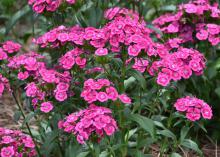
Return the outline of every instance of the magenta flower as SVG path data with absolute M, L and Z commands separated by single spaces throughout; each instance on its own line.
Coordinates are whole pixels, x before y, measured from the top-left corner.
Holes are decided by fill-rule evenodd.
M 170 79 L 169 75 L 163 73 L 159 73 L 157 78 L 157 82 L 159 85 L 166 86 L 170 83 Z
M 127 95 L 123 94 L 120 96 L 117 91 L 113 86 L 113 82 L 112 84 L 108 79 L 100 79 L 96 80 L 92 79 L 89 79 L 84 82 L 83 92 L 82 90 L 81 95 L 81 97 L 83 97 L 85 101 L 89 102 L 87 103 L 92 103 L 96 101 L 102 102 L 106 102 L 109 100 L 115 101 L 118 99 L 120 99 L 123 103 L 127 103 L 130 104 L 131 102 L 131 100 Z
M 190 120 L 191 121 L 196 121 L 200 119 L 201 117 L 201 116 L 205 119 L 211 119 L 212 117 L 212 110 L 210 106 L 202 100 L 195 98 L 196 97 L 192 97 L 186 96 L 188 97 L 178 99 L 174 105 L 177 111 L 182 112 L 186 112 L 186 118 Z
M 0 138 L 1 140 L 0 145 L 0 149 L 1 157 L 20 157 L 25 156 L 34 157 L 37 155 L 35 149 L 35 145 L 32 139 L 29 135 L 24 134 L 19 130 L 12 130 L 0 127 Z
M 59 122 L 59 128 L 64 130 L 64 132 L 71 133 L 75 135 L 77 140 L 80 144 L 84 144 L 85 142 L 91 138 L 92 134 L 96 134 L 101 139 L 104 135 L 104 133 L 109 136 L 113 135 L 116 131 L 118 128 L 115 120 L 112 118 L 111 113 L 112 113 L 110 109 L 103 107 L 99 107 L 92 104 L 88 108 L 75 113 L 73 113 L 68 116 L 62 121 Z
M 45 113 L 48 113 L 53 110 L 53 104 L 50 102 L 43 102 L 41 105 L 40 110 Z
M 1 157 L 13 157 L 15 153 L 14 150 L 13 146 L 9 146 L 7 147 L 3 147 L 1 150 Z

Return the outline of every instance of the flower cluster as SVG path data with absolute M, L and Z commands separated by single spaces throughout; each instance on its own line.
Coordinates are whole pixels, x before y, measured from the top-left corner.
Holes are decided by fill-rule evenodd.
M 185 42 L 192 41 L 197 38 L 199 40 L 208 40 L 212 45 L 216 45 L 220 43 L 220 39 L 219 35 L 220 31 L 220 25 L 218 25 L 214 23 L 210 23 L 211 19 L 215 20 L 219 20 L 220 18 L 220 11 L 219 7 L 217 3 L 213 4 L 214 5 L 210 4 L 208 0 L 195 0 L 193 1 L 188 2 L 190 3 L 180 5 L 176 14 L 166 14 L 161 16 L 153 21 L 153 24 L 163 32 L 163 33 L 168 34 L 178 34 L 178 35 L 182 40 L 182 42 Z M 195 37 L 193 36 L 195 33 Z
M 85 101 L 89 102 L 87 103 L 92 103 L 96 101 L 102 102 L 106 102 L 109 100 L 115 101 L 118 99 L 120 99 L 123 103 L 128 104 L 132 103 L 131 102 L 131 99 L 125 94 L 123 94 L 119 95 L 116 89 L 113 87 L 111 82 L 107 79 L 98 79 L 97 81 L 93 79 L 89 79 L 84 82 L 84 86 L 83 90 L 81 94 L 81 97 L 83 97 Z
M 94 48 L 95 55 L 99 56 L 103 56 L 107 55 L 112 52 L 118 52 L 113 55 L 118 55 L 117 53 L 121 52 L 121 48 L 124 44 L 127 48 L 128 56 L 131 58 L 137 58 L 142 52 L 146 54 L 148 50 L 154 44 L 149 34 L 153 31 L 146 27 L 146 23 L 141 19 L 140 19 L 138 14 L 130 10 L 122 8 L 123 9 L 115 7 L 106 11 L 105 16 L 109 21 L 108 23 L 101 28 L 98 29 L 93 27 L 82 28 L 78 26 L 68 28 L 64 26 L 60 26 L 51 30 L 33 41 L 42 47 L 50 46 L 53 47 L 57 47 L 62 46 L 67 43 L 70 43 L 75 46 L 88 45 L 88 44 Z M 71 51 L 68 54 L 61 58 L 68 58 L 71 62 L 69 66 L 64 65 L 67 69 L 71 68 L 74 63 L 73 58 L 74 57 L 70 57 Z M 135 60 L 137 61 L 133 68 L 138 69 L 141 71 L 144 71 L 140 62 L 138 61 L 145 60 L 141 58 Z M 146 61 L 144 61 L 144 67 L 148 66 Z
M 10 130 L 5 128 L 1 128 L 0 126 L 0 147 L 1 157 L 19 157 L 24 156 L 33 157 L 37 155 L 35 149 L 35 145 L 31 137 L 30 136 L 25 134 L 18 130 Z
M 69 88 L 69 82 L 71 81 L 71 77 L 69 72 L 65 71 L 61 73 L 53 69 L 47 69 L 44 59 L 44 56 L 38 54 L 33 52 L 29 52 L 31 53 L 28 53 L 12 57 L 12 58 L 8 59 L 8 63 L 7 66 L 13 71 L 18 73 L 17 77 L 21 80 L 25 80 L 27 84 L 25 88 L 26 90 L 26 94 L 27 96 L 32 98 L 33 100 L 33 105 L 35 106 L 37 105 L 39 101 L 44 101 L 47 96 L 54 96 L 56 100 L 60 101 L 61 102 L 67 99 L 67 92 Z M 47 112 L 51 110 L 51 106 L 50 109 L 46 111 Z M 41 111 L 45 112 L 45 110 Z
M 52 12 L 56 11 L 63 2 L 62 1 L 64 0 L 28 0 L 28 4 L 32 6 L 33 11 L 39 14 L 44 12 L 47 11 Z M 66 2 L 70 4 L 73 4 L 77 1 L 75 0 L 65 0 Z
M 195 121 L 200 119 L 202 114 L 202 117 L 205 119 L 211 119 L 213 115 L 212 114 L 212 110 L 210 106 L 202 100 L 199 99 L 194 97 L 186 96 L 188 97 L 178 99 L 176 103 L 174 105 L 177 111 L 182 112 L 186 112 L 186 118 L 190 120 L 191 121 Z
M 0 47 L 0 61 L 3 60 L 4 60 L 8 59 L 8 55 L 10 56 L 12 54 L 16 52 L 20 51 L 21 45 L 12 41 L 7 41 L 1 44 L 3 45 Z
M 113 135 L 114 133 L 118 128 L 115 120 L 113 119 L 111 115 L 112 111 L 110 109 L 103 107 L 96 106 L 92 103 L 88 108 L 75 113 L 73 113 L 68 116 L 62 121 L 59 122 L 59 128 L 64 130 L 65 132 L 74 134 L 77 138 L 77 140 L 80 144 L 84 144 L 89 139 L 92 134 L 96 134 L 100 140 L 104 135 L 104 133 L 109 136 Z
M 84 29 L 78 26 L 75 26 L 68 28 L 62 25 L 60 26 L 55 28 L 44 34 L 36 39 L 33 40 L 33 42 L 39 45 L 43 48 L 43 47 L 47 47 L 48 45 L 53 48 L 62 46 L 69 42 L 73 44 L 74 45 L 83 45 L 84 41 L 84 36 L 85 32 Z
M 78 48 L 76 48 L 74 49 L 69 51 L 63 56 L 59 59 L 59 62 L 62 67 L 67 70 L 71 69 L 75 64 L 79 66 L 80 68 L 84 68 L 86 64 L 86 58 L 79 57 L 81 56 L 79 55 L 83 54 L 83 50 Z
M 144 73 L 146 71 L 149 64 L 149 63 L 148 59 L 140 58 L 134 58 L 134 65 L 133 63 L 132 68 L 142 73 Z M 131 58 L 127 60 L 127 64 L 129 64 L 132 60 L 132 58 Z
M 178 52 L 170 53 L 167 54 L 163 57 L 161 57 L 161 60 L 153 62 L 152 66 L 150 67 L 149 72 L 152 76 L 155 72 L 160 71 L 157 78 L 157 83 L 163 86 L 167 86 L 170 82 L 172 80 L 177 81 L 181 79 L 182 78 L 187 79 L 191 76 L 193 72 L 198 75 L 202 74 L 205 67 L 205 61 L 204 57 L 201 53 L 194 49 L 191 49 L 179 47 L 177 51 Z

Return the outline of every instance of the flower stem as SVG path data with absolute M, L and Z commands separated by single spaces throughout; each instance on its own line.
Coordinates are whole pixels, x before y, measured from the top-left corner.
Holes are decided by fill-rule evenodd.
M 38 156 L 41 156 L 40 151 L 37 145 L 37 142 L 35 140 L 30 128 L 29 124 L 26 122 L 25 123 L 25 124 L 31 137 L 32 137 L 34 143 L 35 143 L 37 154 L 38 152 Z M 18 107 L 21 112 L 21 114 L 25 121 L 26 117 L 25 114 L 19 102 L 16 97 L 16 96 L 12 90 L 12 95 Z

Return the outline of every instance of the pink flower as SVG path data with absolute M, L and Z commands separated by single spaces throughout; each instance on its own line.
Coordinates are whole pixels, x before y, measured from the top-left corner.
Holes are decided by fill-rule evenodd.
M 136 45 L 131 45 L 133 46 L 129 46 L 128 49 L 128 54 L 131 56 L 138 56 L 139 52 L 140 54 L 141 49 Z
M 108 54 L 108 49 L 106 48 L 100 48 L 95 51 L 95 55 L 100 56 L 104 56 Z
M 169 33 L 177 33 L 179 30 L 179 25 L 176 23 L 172 23 L 168 25 L 167 30 Z
M 61 102 L 67 99 L 67 93 L 62 91 L 57 91 L 55 94 L 55 96 L 56 100 L 57 100 Z
M 42 79 L 48 83 L 52 83 L 56 82 L 57 78 L 56 77 L 56 71 L 54 70 L 41 69 L 39 72 L 42 77 Z
M 114 101 L 117 100 L 118 96 L 118 92 L 117 91 L 114 87 L 108 87 L 107 89 L 106 87 L 106 92 L 108 96 L 108 99 L 110 99 Z
M 198 72 L 202 70 L 203 69 L 200 64 L 199 61 L 193 60 L 191 60 L 189 64 L 190 68 L 194 71 Z
M 193 4 L 185 4 L 184 7 L 186 12 L 189 13 L 196 13 L 197 11 L 197 6 Z M 199 8 L 198 7 L 198 9 L 199 9 Z
M 167 74 L 161 73 L 159 73 L 157 78 L 157 82 L 159 85 L 166 86 L 170 83 L 170 78 Z
M 65 69 L 71 69 L 75 63 L 75 61 L 74 57 L 68 55 L 64 55 L 64 56 L 60 58 L 59 62 L 63 67 Z
M 1 157 L 13 157 L 15 154 L 14 147 L 13 146 L 9 146 L 7 147 L 3 147 L 1 150 Z
M 127 104 L 131 104 L 131 100 L 126 94 L 122 94 L 117 97 L 124 103 Z
M 4 51 L 8 52 L 10 54 L 16 52 L 18 52 L 20 50 L 21 46 L 21 45 L 12 41 L 7 41 L 2 45 L 4 46 L 2 46 Z
M 211 106 L 206 105 L 202 107 L 204 108 L 201 109 L 201 111 L 203 118 L 207 119 L 211 119 L 213 115 L 212 112 L 212 111 L 210 107 Z
M 5 53 L 2 49 L 1 47 L 0 50 L 0 61 L 3 60 L 7 59 L 8 57 L 7 53 Z
M 215 24 L 207 24 L 207 31 L 212 35 L 216 35 L 220 33 L 220 26 Z
M 198 99 L 194 97 L 192 97 L 186 96 L 188 97 L 178 99 L 176 103 L 174 105 L 177 111 L 182 112 L 186 112 L 186 118 L 190 120 L 191 121 L 195 121 L 200 119 L 202 113 L 202 117 L 206 119 L 211 119 L 212 117 L 212 112 L 211 107 L 202 100 Z
M 46 6 L 44 4 L 40 4 L 36 3 L 33 5 L 33 11 L 35 11 L 35 12 L 40 14 L 41 13 L 43 12 Z
M 62 83 L 62 82 L 58 84 L 56 88 L 58 91 L 67 91 L 69 88 L 69 84 L 65 83 Z
M 183 66 L 180 71 L 181 76 L 186 79 L 187 79 L 192 75 L 192 71 L 189 66 L 185 65 L 187 66 Z
M 194 121 L 199 120 L 201 116 L 199 110 L 197 109 L 192 110 L 194 109 L 190 109 L 186 114 L 186 118 L 192 121 Z
M 108 125 L 104 127 L 104 129 L 107 135 L 110 136 L 115 132 L 115 127 L 112 126 L 112 125 Z
M 52 109 L 53 111 L 53 106 L 51 102 L 43 102 L 41 105 L 40 110 L 45 113 L 49 113 Z
M 26 85 L 28 86 L 24 87 L 26 88 L 26 95 L 29 97 L 34 97 L 38 94 L 37 93 L 39 90 L 35 83 L 33 82 Z
M 19 72 L 18 75 L 18 79 L 23 80 L 27 79 L 29 77 L 29 73 L 26 71 L 24 72 Z
M 25 147 L 30 148 L 35 148 L 35 145 L 31 137 L 25 137 L 23 140 L 24 145 L 25 143 Z
M 200 30 L 200 31 L 196 33 L 196 35 L 197 39 L 202 40 L 206 40 L 208 37 L 208 32 L 205 30 Z
M 98 94 L 97 92 L 96 99 L 99 100 L 100 102 L 104 102 L 108 100 L 108 95 L 104 92 L 99 92 Z
M 71 114 L 59 123 L 59 128 L 65 130 L 63 131 L 75 135 L 78 142 L 79 143 L 84 145 L 85 141 L 89 140 L 91 135 L 94 134 L 99 138 L 102 138 L 104 135 L 104 131 L 107 133 L 105 134 L 109 136 L 113 135 L 116 131 L 118 129 L 116 121 L 113 119 L 111 113 L 112 113 L 110 109 L 103 107 L 96 106 L 92 103 L 88 108 Z
M 14 138 L 13 140 L 11 136 L 3 136 L 2 139 L 1 143 L 8 144 L 12 142 L 14 142 Z
M 29 157 L 33 157 L 36 156 L 35 145 L 32 139 L 29 135 L 24 134 L 19 130 L 12 130 L 0 127 L 0 137 L 1 135 L 0 149 L 1 157 L 21 157 L 28 154 Z
M 78 56 L 77 58 L 76 56 L 75 62 L 76 60 L 76 64 L 83 68 L 86 64 L 86 58 L 82 58 Z
M 179 99 L 174 105 L 177 111 L 181 111 L 182 112 L 187 110 L 189 108 L 185 105 L 187 105 L 185 101 L 181 99 Z
M 68 34 L 66 33 L 59 33 L 57 37 L 57 39 L 61 41 L 61 42 L 65 42 L 69 40 Z

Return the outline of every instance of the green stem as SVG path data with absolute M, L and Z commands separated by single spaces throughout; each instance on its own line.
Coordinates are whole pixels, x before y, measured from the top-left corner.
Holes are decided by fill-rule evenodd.
M 35 140 L 30 128 L 29 124 L 26 122 L 25 123 L 25 124 L 31 137 L 32 137 L 33 141 L 35 144 L 37 153 L 39 154 L 37 155 L 41 157 L 40 150 L 37 145 L 37 142 Z M 12 95 L 18 107 L 21 112 L 21 114 L 25 121 L 26 117 L 25 114 L 21 106 L 14 93 L 13 91 L 12 94 Z
M 90 144 L 89 142 L 88 145 L 88 146 L 91 152 L 93 157 L 96 157 L 96 155 L 93 149 Z

